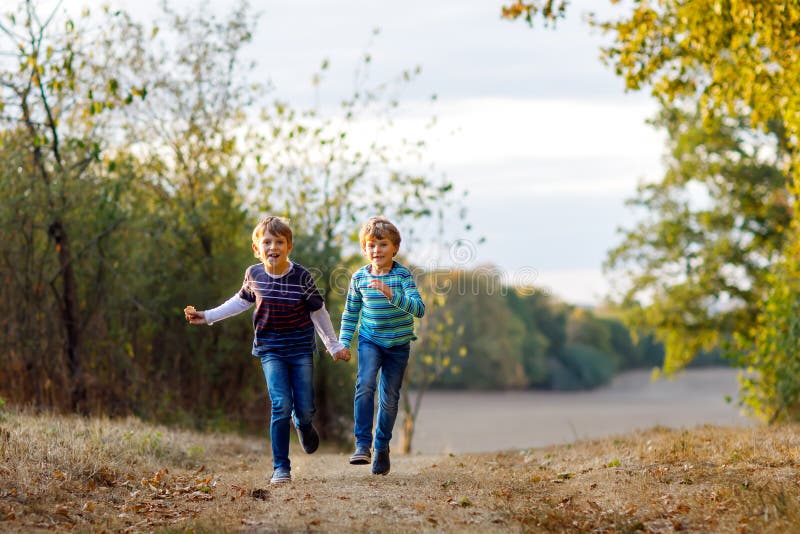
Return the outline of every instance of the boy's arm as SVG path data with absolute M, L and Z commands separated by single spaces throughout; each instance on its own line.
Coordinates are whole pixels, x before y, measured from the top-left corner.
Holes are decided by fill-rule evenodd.
M 344 309 L 341 320 L 340 333 L 340 341 L 345 347 L 349 348 L 355 333 L 362 304 L 362 298 L 360 293 L 356 287 L 356 280 L 355 276 L 351 281 L 346 300 Z
M 347 348 L 337 339 L 328 311 L 323 303 L 323 306 L 310 314 L 313 323 L 318 334 L 322 340 L 326 348 L 331 355 L 338 353 Z
M 205 322 L 210 325 L 216 322 L 239 314 L 251 307 L 253 303 L 241 297 L 239 293 L 235 295 L 219 306 L 204 312 Z
M 390 301 L 393 305 L 417 318 L 424 317 L 425 307 L 424 303 L 412 276 L 409 275 L 401 281 L 403 292 L 398 291 L 394 292 Z

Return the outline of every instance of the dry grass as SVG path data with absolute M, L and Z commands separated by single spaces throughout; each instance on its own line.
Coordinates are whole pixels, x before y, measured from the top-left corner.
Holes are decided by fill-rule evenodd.
M 34 531 L 39 530 L 201 532 L 235 531 L 276 532 L 351 530 L 377 532 L 431 531 L 576 532 L 790 532 L 800 530 L 800 487 L 798 477 L 800 442 L 797 426 L 734 429 L 707 427 L 685 431 L 661 429 L 555 447 L 489 454 L 445 456 L 394 455 L 392 473 L 386 477 L 370 476 L 368 467 L 348 466 L 345 454 L 326 451 L 307 456 L 293 444 L 293 484 L 270 488 L 271 459 L 267 441 L 198 434 L 145 425 L 134 419 L 115 421 L 7 413 L 0 423 L 0 531 Z

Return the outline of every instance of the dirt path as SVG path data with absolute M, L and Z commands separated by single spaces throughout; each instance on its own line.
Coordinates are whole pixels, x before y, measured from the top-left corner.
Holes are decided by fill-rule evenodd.
M 392 456 L 392 472 L 386 476 L 371 475 L 370 466 L 350 466 L 344 454 L 315 454 L 310 456 L 294 456 L 293 483 L 285 486 L 268 486 L 259 472 L 251 474 L 249 487 L 263 488 L 267 497 L 263 505 L 248 506 L 241 523 L 256 530 L 275 529 L 302 530 L 306 528 L 325 530 L 349 530 L 379 532 L 394 532 L 416 530 L 434 530 L 449 525 L 453 527 L 474 524 L 491 525 L 492 518 L 488 518 L 485 511 L 465 506 L 466 501 L 458 504 L 468 494 L 474 499 L 483 494 L 479 480 L 466 474 L 454 475 L 451 468 L 459 463 L 454 457 L 429 455 L 421 456 Z

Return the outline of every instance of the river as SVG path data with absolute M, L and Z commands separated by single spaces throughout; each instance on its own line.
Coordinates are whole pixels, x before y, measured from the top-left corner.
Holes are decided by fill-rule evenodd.
M 663 378 L 653 382 L 648 371 L 634 371 L 620 374 L 608 386 L 585 392 L 553 392 L 531 391 L 495 392 L 431 391 L 424 395 L 412 445 L 415 453 L 444 453 L 484 452 L 567 443 L 582 439 L 603 437 L 656 426 L 675 428 L 689 428 L 704 424 L 727 425 L 753 425 L 754 421 L 743 416 L 735 401 L 737 394 L 737 370 L 721 368 L 703 368 L 684 371 L 671 380 Z M 392 444 L 396 447 L 402 419 L 398 417 Z M 735 402 L 726 403 L 725 396 L 730 396 Z

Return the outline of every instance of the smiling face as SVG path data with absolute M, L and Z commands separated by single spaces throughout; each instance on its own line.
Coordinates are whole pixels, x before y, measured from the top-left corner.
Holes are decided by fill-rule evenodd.
M 393 265 L 393 259 L 398 251 L 399 247 L 395 245 L 387 238 L 367 238 L 364 243 L 363 248 L 363 252 L 371 262 L 373 274 L 387 274 Z
M 266 270 L 271 274 L 281 274 L 287 270 L 289 266 L 288 256 L 292 248 L 292 243 L 284 235 L 275 235 L 269 232 L 264 232 L 257 242 L 253 242 L 252 246 L 255 255 L 264 265 Z

